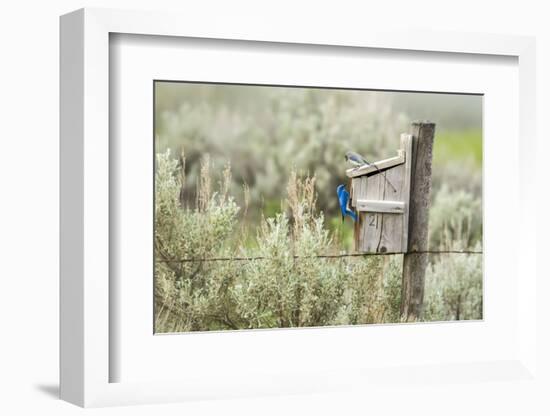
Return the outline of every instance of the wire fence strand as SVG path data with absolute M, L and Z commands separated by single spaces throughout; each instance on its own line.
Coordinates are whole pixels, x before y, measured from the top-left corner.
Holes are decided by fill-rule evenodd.
M 343 254 L 307 256 L 291 256 L 295 259 L 309 259 L 313 258 L 326 259 L 333 259 L 351 257 L 385 256 L 392 255 L 417 254 L 454 254 L 475 255 L 479 255 L 483 254 L 483 251 L 466 250 L 427 250 L 423 251 L 398 252 L 364 253 L 349 253 Z M 177 263 L 200 262 L 231 261 L 244 261 L 267 260 L 275 260 L 275 258 L 266 256 L 254 256 L 252 257 L 225 257 L 199 258 L 173 259 L 157 259 L 156 262 L 163 263 Z

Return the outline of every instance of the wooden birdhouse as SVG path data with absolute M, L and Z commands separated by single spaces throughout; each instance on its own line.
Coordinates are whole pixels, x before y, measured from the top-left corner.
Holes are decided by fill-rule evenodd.
M 367 253 L 398 253 L 407 251 L 408 242 L 409 214 L 413 145 L 413 136 L 409 134 L 401 134 L 401 144 L 396 156 L 363 166 L 349 169 L 345 172 L 351 180 L 350 195 L 351 205 L 358 215 L 358 220 L 355 224 L 355 246 L 357 251 Z
M 428 233 L 432 167 L 432 160 L 435 124 L 428 121 L 418 121 L 411 124 L 411 134 L 402 134 L 400 147 L 396 156 L 367 165 L 346 170 L 346 174 L 351 180 L 350 204 L 358 215 L 358 220 L 355 224 L 355 239 L 356 251 L 367 253 L 403 253 L 403 269 L 401 307 L 401 316 L 411 321 L 417 320 L 422 314 L 424 291 L 424 277 L 428 262 Z

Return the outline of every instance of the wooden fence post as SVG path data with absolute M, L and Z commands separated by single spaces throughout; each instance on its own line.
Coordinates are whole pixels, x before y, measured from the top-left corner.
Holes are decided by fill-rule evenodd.
M 407 252 L 404 256 L 403 265 L 401 311 L 402 320 L 413 321 L 422 315 L 425 273 L 428 262 L 428 256 L 426 252 L 428 248 L 428 231 L 432 166 L 432 157 L 435 127 L 434 123 L 422 121 L 411 123 L 411 133 L 413 137 L 412 150 L 411 171 Z

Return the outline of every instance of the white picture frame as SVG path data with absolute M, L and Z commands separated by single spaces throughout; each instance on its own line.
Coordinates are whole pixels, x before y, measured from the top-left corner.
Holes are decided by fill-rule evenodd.
M 343 48 L 350 47 L 433 52 L 444 54 L 499 55 L 517 58 L 519 71 L 518 140 L 519 203 L 512 209 L 520 220 L 517 230 L 517 261 L 515 273 L 522 268 L 522 277 L 518 282 L 516 321 L 518 345 L 497 361 L 481 360 L 458 364 L 444 361 L 437 365 L 418 362 L 414 368 L 416 379 L 424 383 L 427 392 L 437 373 L 438 381 L 455 379 L 477 383 L 487 379 L 523 380 L 536 378 L 536 305 L 534 301 L 536 284 L 535 253 L 527 242 L 536 241 L 537 219 L 528 209 L 535 204 L 534 184 L 529 180 L 528 171 L 536 152 L 535 119 L 535 44 L 533 38 L 499 35 L 382 31 L 367 29 L 327 35 L 324 31 L 302 32 L 299 28 L 242 22 L 238 27 L 221 19 L 209 25 L 193 20 L 192 16 L 159 13 L 89 9 L 83 9 L 61 17 L 61 340 L 61 398 L 84 407 L 189 400 L 199 398 L 242 397 L 266 394 L 303 393 L 353 389 L 363 385 L 392 384 L 396 376 L 406 380 L 412 368 L 368 367 L 368 372 L 346 366 L 324 371 L 324 378 L 315 372 L 285 371 L 262 378 L 236 379 L 233 374 L 222 373 L 217 378 L 196 376 L 176 381 L 112 382 L 110 366 L 120 358 L 110 346 L 110 308 L 113 309 L 109 277 L 113 259 L 109 259 L 110 217 L 110 172 L 113 168 L 109 153 L 109 105 L 110 83 L 109 68 L 110 34 L 130 34 L 259 42 L 278 42 L 284 50 L 285 44 L 326 45 Z M 304 331 L 301 338 L 311 337 L 312 332 Z M 403 326 L 403 331 L 411 331 L 412 326 Z

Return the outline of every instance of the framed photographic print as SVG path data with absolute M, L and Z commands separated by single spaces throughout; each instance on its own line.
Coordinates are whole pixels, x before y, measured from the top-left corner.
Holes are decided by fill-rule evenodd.
M 525 242 L 532 240 L 536 219 L 525 214 L 532 195 L 526 173 L 533 153 L 534 43 L 530 38 L 485 35 L 366 32 L 327 36 L 323 33 L 251 27 L 235 33 L 230 25 L 203 27 L 188 16 L 86 9 L 61 17 L 61 398 L 82 406 L 95 406 L 354 389 L 384 385 L 421 383 L 459 379 L 470 382 L 529 379 L 533 375 L 535 339 L 533 296 L 536 276 Z M 512 217 L 517 222 L 502 239 L 501 229 Z

